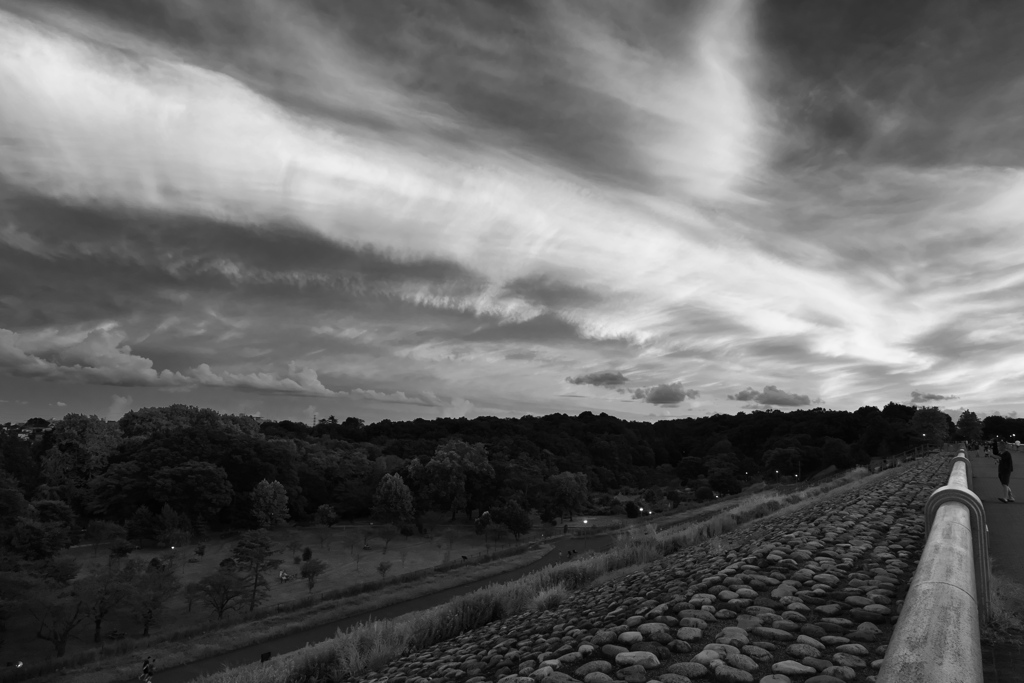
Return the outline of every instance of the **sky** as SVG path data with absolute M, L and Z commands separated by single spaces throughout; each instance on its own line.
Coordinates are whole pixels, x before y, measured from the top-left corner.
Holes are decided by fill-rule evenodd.
M 1024 268 L 1024 42 L 1024 6 L 1010 1 L 713 0 L 688 2 L 197 0 L 0 0 L 0 422 L 83 413 L 116 419 L 130 409 L 182 403 L 274 419 L 359 418 L 367 420 L 600 412 L 636 421 L 758 410 L 836 409 L 897 403 L 1015 416 L 1024 399 Z

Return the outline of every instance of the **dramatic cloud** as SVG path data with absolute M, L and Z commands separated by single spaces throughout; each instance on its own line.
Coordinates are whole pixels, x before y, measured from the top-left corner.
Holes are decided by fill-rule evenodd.
M 932 393 L 923 393 L 915 391 L 911 391 L 911 403 L 920 403 L 953 400 L 960 398 L 954 395 L 943 395 Z
M 729 400 L 746 401 L 762 405 L 795 406 L 810 405 L 811 401 L 808 396 L 784 391 L 773 385 L 764 386 L 764 391 L 757 391 L 750 387 L 728 397 Z
M 304 419 L 303 410 L 368 419 L 602 411 L 645 420 L 651 405 L 687 405 L 687 414 L 735 411 L 737 406 L 883 405 L 915 387 L 940 387 L 950 395 L 911 393 L 913 403 L 956 398 L 980 413 L 1016 411 L 1024 400 L 1024 89 L 1018 84 L 1024 11 L 1008 3 L 545 2 L 318 3 L 307 0 L 127 3 L 5 1 L 0 11 L 0 422 L 54 409 L 58 398 L 104 415 L 114 387 L 130 387 L 135 406 L 175 399 L 169 391 L 229 411 Z M 774 384 L 727 394 L 754 376 Z
M 571 378 L 567 377 L 566 381 L 572 384 L 580 385 L 585 384 L 597 386 L 601 386 L 612 387 L 625 384 L 628 379 L 620 372 L 606 371 L 592 373 Z
M 635 389 L 632 394 L 633 398 L 648 403 L 660 405 L 676 405 L 688 398 L 694 399 L 700 396 L 700 392 L 695 390 L 685 390 L 681 382 L 677 382 L 670 384 L 662 384 L 651 387 Z

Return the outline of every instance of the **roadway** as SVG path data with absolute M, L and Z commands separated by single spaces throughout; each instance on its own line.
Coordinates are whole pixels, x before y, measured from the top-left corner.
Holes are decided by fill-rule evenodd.
M 1024 585 L 1024 507 L 1024 478 L 1024 453 L 1011 449 L 1015 470 L 1011 476 L 1010 484 L 1018 503 L 1002 503 L 997 499 L 1004 496 L 1004 490 L 998 479 L 997 472 L 998 460 L 990 457 L 981 457 L 978 452 L 971 451 L 969 459 L 972 465 L 972 489 L 983 503 L 988 528 L 989 552 L 992 562 L 992 573 L 1003 575 L 1020 585 Z M 989 645 L 983 644 L 984 683 L 1007 683 L 1024 681 L 1024 649 L 1020 645 L 1008 644 Z

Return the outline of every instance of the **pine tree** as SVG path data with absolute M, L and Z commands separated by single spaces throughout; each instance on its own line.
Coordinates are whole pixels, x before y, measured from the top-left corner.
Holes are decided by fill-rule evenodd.
M 259 601 L 265 598 L 268 591 L 267 582 L 263 575 L 266 571 L 276 568 L 281 564 L 281 560 L 271 557 L 279 552 L 272 545 L 269 535 L 266 530 L 247 531 L 232 550 L 232 557 L 235 561 L 236 565 L 247 585 L 251 586 L 250 603 L 250 611 L 254 610 Z

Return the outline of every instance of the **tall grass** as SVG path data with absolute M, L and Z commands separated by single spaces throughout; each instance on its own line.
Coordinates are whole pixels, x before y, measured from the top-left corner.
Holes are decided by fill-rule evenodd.
M 837 489 L 850 487 L 870 474 L 865 468 L 858 468 L 825 483 L 785 496 L 764 492 L 751 496 L 736 506 L 697 524 L 658 531 L 653 524 L 627 527 L 615 535 L 616 542 L 609 551 L 545 567 L 514 582 L 486 587 L 459 597 L 444 605 L 395 620 L 372 622 L 336 634 L 335 638 L 280 657 L 274 661 L 273 673 L 268 677 L 268 669 L 249 666 L 198 679 L 201 683 L 267 683 L 272 680 L 293 683 L 335 680 L 376 670 L 404 654 L 428 647 L 494 621 L 533 610 L 552 609 L 563 602 L 570 592 L 638 569 L 678 550 L 719 537 L 748 521 L 770 515 L 787 507 L 784 501 L 795 497 L 798 504 Z M 719 544 L 718 551 L 724 553 L 725 545 Z
M 1024 586 L 1001 573 L 993 572 L 990 578 L 991 599 L 989 607 L 988 623 L 982 624 L 982 640 L 993 643 L 1014 643 L 1018 645 L 1024 644 Z

